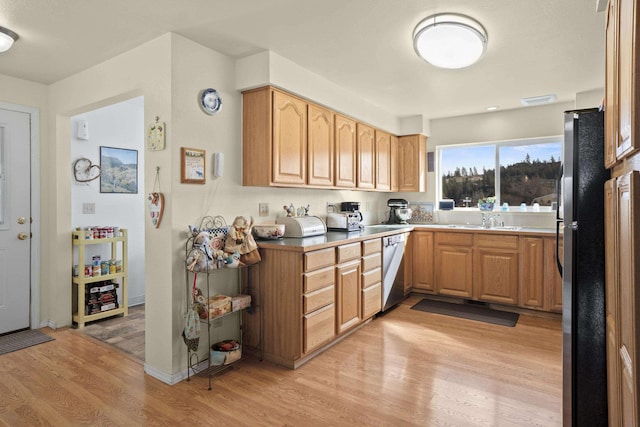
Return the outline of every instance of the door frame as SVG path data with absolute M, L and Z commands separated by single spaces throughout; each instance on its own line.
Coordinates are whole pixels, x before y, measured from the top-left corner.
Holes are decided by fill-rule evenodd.
M 32 107 L 9 103 L 4 102 L 0 102 L 0 108 L 17 112 L 30 114 L 30 212 L 32 220 L 30 229 L 32 236 L 30 240 L 30 329 L 36 329 L 42 326 L 52 326 L 50 325 L 40 325 L 40 246 L 41 242 L 40 233 L 41 226 L 40 205 L 40 156 L 39 109 Z

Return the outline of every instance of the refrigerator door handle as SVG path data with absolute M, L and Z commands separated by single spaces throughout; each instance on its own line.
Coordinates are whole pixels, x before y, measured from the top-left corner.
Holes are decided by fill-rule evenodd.
M 560 236 L 560 227 L 563 222 L 562 220 L 557 220 L 556 225 L 556 259 L 557 267 L 561 277 L 563 277 L 563 267 L 562 262 L 560 256 L 559 248 Z
M 560 215 L 560 211 L 562 196 L 562 189 L 561 184 L 562 186 L 562 180 L 564 176 L 564 171 L 563 164 L 561 163 L 559 172 L 558 177 L 556 183 L 556 199 L 557 203 L 556 212 L 556 220 L 558 221 L 562 221 L 562 219 Z

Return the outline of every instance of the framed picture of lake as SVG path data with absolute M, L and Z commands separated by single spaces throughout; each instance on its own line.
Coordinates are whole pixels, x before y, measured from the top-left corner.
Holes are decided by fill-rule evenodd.
M 100 166 L 101 170 L 100 181 L 100 193 L 138 194 L 138 152 L 137 150 L 100 146 Z

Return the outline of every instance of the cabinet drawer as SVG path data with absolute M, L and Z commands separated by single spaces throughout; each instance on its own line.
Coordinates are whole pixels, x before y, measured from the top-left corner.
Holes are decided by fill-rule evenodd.
M 304 316 L 303 321 L 304 329 L 303 352 L 304 354 L 332 340 L 335 335 L 335 305 L 331 303 L 331 305 Z
M 334 284 L 335 280 L 335 271 L 333 266 L 327 267 L 320 270 L 315 271 L 303 274 L 303 293 L 311 292 L 318 289 Z
M 335 298 L 334 286 L 332 285 L 325 288 L 319 289 L 309 293 L 303 294 L 303 310 L 304 314 L 308 314 L 320 308 L 333 303 Z
M 335 254 L 333 248 L 328 248 L 321 250 L 310 252 L 304 254 L 304 268 L 305 272 L 315 270 L 323 267 L 332 266 L 335 264 Z
M 473 233 L 457 233 L 437 232 L 435 234 L 436 244 L 452 245 L 459 246 L 469 246 L 469 247 L 473 245 Z
M 337 247 L 337 263 L 340 263 L 361 257 L 361 252 L 360 243 L 358 242 L 356 243 L 342 245 Z
M 373 240 L 363 241 L 362 244 L 362 255 L 364 256 L 372 254 L 377 252 L 381 252 L 382 245 L 381 243 L 381 239 L 371 239 Z
M 377 268 L 367 272 L 362 273 L 362 289 L 366 288 L 374 284 L 382 281 L 382 272 L 381 268 Z
M 518 236 L 508 235 L 479 234 L 476 234 L 475 238 L 476 246 L 481 247 L 496 248 L 511 249 L 518 250 Z
M 362 271 L 365 272 L 376 268 L 381 267 L 382 263 L 381 253 L 375 253 L 370 255 L 364 256 L 362 259 Z
M 362 315 L 364 320 L 376 314 L 381 310 L 382 304 L 381 300 L 382 296 L 382 287 L 380 283 L 376 285 L 362 290 Z

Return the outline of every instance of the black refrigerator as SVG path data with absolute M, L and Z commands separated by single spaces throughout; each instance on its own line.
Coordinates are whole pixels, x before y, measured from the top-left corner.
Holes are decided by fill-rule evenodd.
M 557 261 L 562 277 L 563 381 L 563 426 L 607 426 L 607 407 L 605 289 L 604 204 L 604 184 L 609 178 L 609 172 L 604 166 L 604 113 L 596 109 L 565 111 L 564 118 L 564 136 L 563 173 L 559 179 L 558 191 L 557 232 L 563 232 L 563 259 Z

